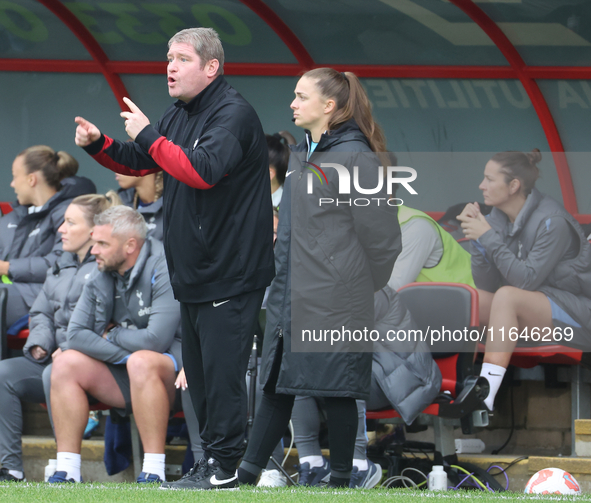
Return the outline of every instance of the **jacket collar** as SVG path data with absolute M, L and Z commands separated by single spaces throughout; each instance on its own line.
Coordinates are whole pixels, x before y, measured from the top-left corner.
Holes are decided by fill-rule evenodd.
M 53 267 L 52 271 L 54 275 L 58 275 L 61 270 L 71 267 L 75 267 L 77 268 L 83 265 L 91 262 L 95 262 L 95 256 L 91 254 L 91 249 L 90 247 L 82 262 L 79 262 L 78 255 L 71 252 L 64 252 L 58 259 L 55 263 Z
M 521 231 L 530 218 L 532 214 L 538 206 L 542 198 L 542 194 L 534 187 L 529 195 L 528 195 L 524 204 L 517 216 L 515 221 L 511 224 L 506 214 L 497 208 L 493 208 L 490 215 L 493 222 L 497 221 L 500 226 L 504 227 L 508 226 L 508 235 L 512 237 Z
M 27 207 L 19 206 L 15 207 L 16 211 L 19 207 L 24 209 L 19 211 L 28 221 L 33 220 L 42 220 L 56 207 L 63 202 L 85 194 L 96 193 L 96 186 L 92 181 L 85 177 L 74 176 L 63 179 L 61 182 L 62 187 L 46 202 L 38 212 L 28 213 Z
M 162 209 L 163 202 L 163 198 L 160 197 L 153 202 L 146 205 L 142 206 L 138 204 L 137 211 L 141 213 L 156 213 Z M 136 192 L 134 188 L 130 188 L 128 189 L 120 189 L 118 192 L 123 204 L 128 206 L 133 207 L 134 200 Z
M 147 238 L 142 246 L 142 248 L 134 265 L 131 269 L 127 270 L 123 276 L 119 275 L 115 270 L 110 272 L 111 276 L 117 281 L 122 281 L 125 286 L 125 290 L 128 290 L 142 274 L 147 261 L 152 254 L 153 241 L 149 238 Z
M 65 200 L 64 195 L 61 190 L 55 193 L 38 211 L 28 212 L 28 208 L 31 206 L 21 207 L 26 209 L 22 214 L 26 221 L 37 220 L 41 220 L 45 218 L 56 206 Z
M 358 126 L 354 118 L 351 118 L 350 120 L 342 124 L 335 130 L 323 133 L 314 152 L 320 152 L 328 150 L 338 144 L 351 141 L 358 141 L 366 143 L 369 149 L 369 142 Z M 312 140 L 310 131 L 306 130 L 306 139 L 293 149 L 295 151 L 308 151 Z
M 213 80 L 209 85 L 189 102 L 187 103 L 179 100 L 173 105 L 178 108 L 183 109 L 190 115 L 198 114 L 207 108 L 216 101 L 218 96 L 230 88 L 230 86 L 225 79 L 223 75 L 220 75 Z
M 147 205 L 141 206 L 138 205 L 137 211 L 140 213 L 146 213 L 150 214 L 152 213 L 156 213 L 161 210 L 163 205 L 163 200 L 161 196 L 160 198 L 153 202 Z
M 525 225 L 535 210 L 538 206 L 542 198 L 541 193 L 534 187 L 531 192 L 527 197 L 524 205 L 517 216 L 512 229 L 509 235 L 513 235 L 520 231 Z

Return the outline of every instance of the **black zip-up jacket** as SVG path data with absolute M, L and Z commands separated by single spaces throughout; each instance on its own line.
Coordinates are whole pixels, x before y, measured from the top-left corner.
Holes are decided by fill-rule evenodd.
M 221 299 L 262 288 L 269 284 L 274 275 L 274 264 L 272 244 L 272 209 L 266 140 L 256 112 L 220 75 L 189 103 L 178 101 L 169 107 L 155 126 L 147 125 L 133 142 L 121 142 L 104 136 L 84 149 L 100 163 L 118 173 L 138 176 L 164 170 L 163 214 L 164 218 L 164 247 L 175 297 L 181 302 L 196 303 Z

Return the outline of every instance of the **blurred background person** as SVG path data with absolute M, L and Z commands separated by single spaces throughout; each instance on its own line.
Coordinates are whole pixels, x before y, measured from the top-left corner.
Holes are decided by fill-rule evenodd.
M 267 144 L 269 153 L 269 168 L 271 185 L 272 201 L 273 208 L 279 208 L 283 192 L 283 188 L 289 161 L 290 150 L 288 145 L 296 145 L 295 139 L 288 131 L 282 131 L 271 135 L 266 135 Z
M 123 204 L 137 210 L 144 216 L 148 230 L 147 237 L 151 237 L 163 241 L 162 193 L 163 191 L 163 173 L 159 172 L 140 177 L 116 174 L 115 178 L 121 188 L 118 192 Z
M 78 169 L 78 162 L 69 154 L 63 151 L 56 152 L 50 146 L 38 145 L 27 148 L 16 156 L 12 166 L 13 179 L 11 185 L 18 197 L 13 211 L 0 219 L 0 287 L 8 291 L 6 322 L 8 328 L 27 314 L 40 291 L 48 270 L 62 253 L 62 241 L 57 229 L 62 225 L 66 209 L 74 197 L 84 194 L 97 192 L 93 182 L 86 178 L 74 176 Z

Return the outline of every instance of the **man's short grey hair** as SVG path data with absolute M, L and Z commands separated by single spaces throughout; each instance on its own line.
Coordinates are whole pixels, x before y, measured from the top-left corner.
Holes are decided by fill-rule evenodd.
M 110 208 L 99 214 L 94 217 L 94 223 L 96 226 L 101 225 L 108 225 L 112 226 L 112 235 L 119 236 L 128 239 L 133 237 L 142 241 L 146 240 L 147 228 L 145 220 L 141 213 L 136 210 L 126 206 L 120 205 Z
M 200 27 L 198 28 L 190 28 L 182 30 L 177 33 L 169 40 L 168 45 L 169 49 L 173 43 L 185 43 L 191 45 L 201 60 L 201 70 L 208 61 L 215 59 L 219 60 L 219 67 L 216 75 L 223 75 L 224 51 L 218 33 L 213 29 Z

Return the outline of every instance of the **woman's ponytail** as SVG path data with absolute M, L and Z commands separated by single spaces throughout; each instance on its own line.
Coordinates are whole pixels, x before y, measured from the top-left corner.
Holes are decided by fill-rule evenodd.
M 110 190 L 105 195 L 99 194 L 87 194 L 79 196 L 73 199 L 71 203 L 80 207 L 84 214 L 86 221 L 90 227 L 94 227 L 94 217 L 97 215 L 114 206 L 122 205 L 122 201 L 117 192 Z
M 51 147 L 44 145 L 36 145 L 28 148 L 21 152 L 18 157 L 22 156 L 28 174 L 40 171 L 47 185 L 58 191 L 61 189 L 61 180 L 76 174 L 79 166 L 78 161 L 65 151 L 56 152 Z

